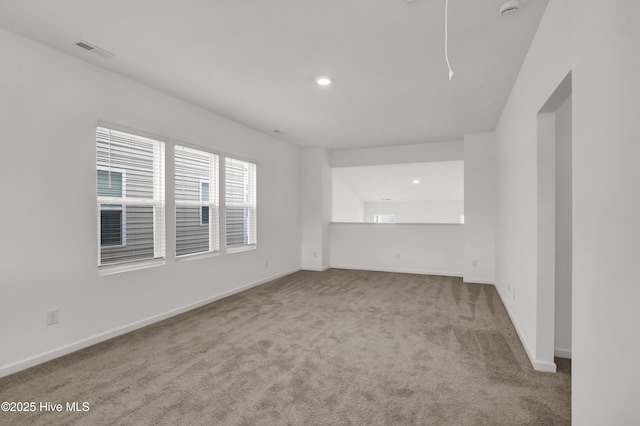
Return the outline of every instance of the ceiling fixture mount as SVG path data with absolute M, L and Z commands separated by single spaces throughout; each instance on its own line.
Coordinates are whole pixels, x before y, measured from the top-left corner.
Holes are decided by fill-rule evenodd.
M 448 51 L 448 12 L 449 0 L 445 0 L 445 4 L 444 27 L 444 51 L 446 64 L 448 68 L 448 75 L 450 82 L 454 76 L 454 72 L 452 68 L 449 60 Z M 409 3 L 414 0 L 404 0 L 405 3 Z
M 510 0 L 506 2 L 500 7 L 500 15 L 502 16 L 506 16 L 515 14 L 519 11 L 520 7 L 519 1 L 515 0 Z
M 316 83 L 321 86 L 327 86 L 331 84 L 332 83 L 332 79 L 326 76 L 320 76 L 316 78 Z
M 448 6 L 449 0 L 445 0 L 445 26 L 444 24 L 445 30 L 445 57 L 446 63 L 448 67 L 449 73 L 449 80 L 451 81 L 454 75 L 454 73 L 452 69 L 449 61 L 448 52 Z
M 420 180 L 418 179 L 414 179 L 412 182 L 415 184 L 419 184 L 420 182 Z

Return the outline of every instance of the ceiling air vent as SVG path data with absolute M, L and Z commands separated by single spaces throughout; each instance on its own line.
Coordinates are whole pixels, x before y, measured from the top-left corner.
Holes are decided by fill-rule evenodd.
M 72 42 L 71 43 L 91 53 L 101 57 L 105 59 L 109 59 L 113 57 L 113 54 L 99 47 L 85 41 L 79 39 Z

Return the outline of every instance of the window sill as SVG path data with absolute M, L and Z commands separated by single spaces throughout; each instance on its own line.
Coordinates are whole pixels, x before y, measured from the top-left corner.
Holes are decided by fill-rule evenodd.
M 129 264 L 107 265 L 98 267 L 98 275 L 101 276 L 142 269 L 165 265 L 166 262 L 164 258 L 160 259 L 156 259 L 142 262 L 137 262 Z
M 220 253 L 219 251 L 213 251 L 209 252 L 202 252 L 196 253 L 177 256 L 176 257 L 176 262 L 179 262 L 195 260 L 212 257 L 218 256 Z
M 226 253 L 228 254 L 253 250 L 257 248 L 257 247 L 256 243 L 252 245 L 248 245 L 236 247 L 227 247 L 226 249 Z

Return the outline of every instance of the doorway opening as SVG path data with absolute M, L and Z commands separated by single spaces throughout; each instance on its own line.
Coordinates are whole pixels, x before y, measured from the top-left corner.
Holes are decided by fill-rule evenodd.
M 549 367 L 548 371 L 555 371 L 557 367 L 553 357 L 571 359 L 572 265 L 572 93 L 571 73 L 561 83 L 538 113 L 537 175 L 538 191 L 538 223 L 537 332 L 536 357 L 538 361 Z

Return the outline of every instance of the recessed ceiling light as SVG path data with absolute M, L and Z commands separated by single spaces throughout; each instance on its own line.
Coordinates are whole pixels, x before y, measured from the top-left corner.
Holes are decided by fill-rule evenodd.
M 332 83 L 332 79 L 328 77 L 324 76 L 319 76 L 321 77 L 317 77 L 316 80 L 317 84 L 321 86 L 327 86 L 331 84 Z
M 418 179 L 414 179 L 413 182 L 415 184 L 419 184 L 420 182 L 420 180 Z

